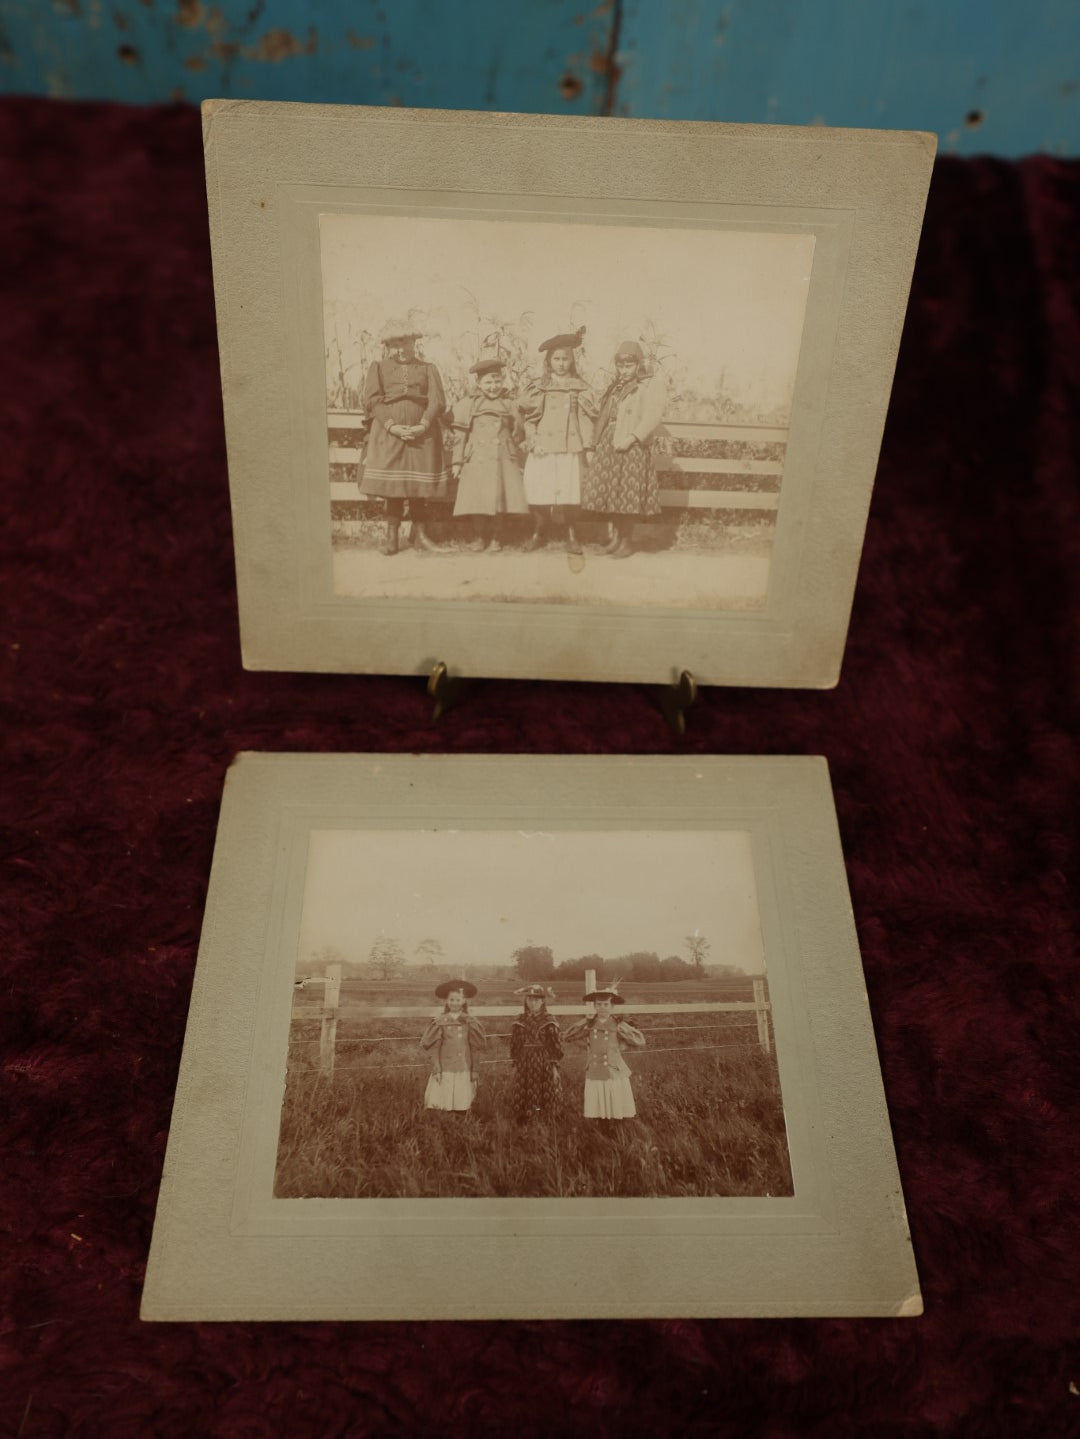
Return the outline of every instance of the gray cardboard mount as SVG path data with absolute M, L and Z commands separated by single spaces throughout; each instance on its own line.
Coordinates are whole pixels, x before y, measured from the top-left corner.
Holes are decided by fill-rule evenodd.
M 804 757 L 418 757 L 242 754 L 228 773 L 142 1310 L 150 1320 L 241 1320 L 841 1315 L 912 1316 L 923 1310 L 891 1139 L 826 762 Z M 275 1199 L 274 1174 L 310 835 L 332 831 L 543 831 L 557 841 L 559 832 L 732 831 L 749 834 L 794 1193 L 746 1198 L 440 1199 Z M 492 898 L 479 875 L 475 894 L 462 895 L 463 912 Z
M 880 443 L 935 147 L 932 134 L 212 101 L 204 106 L 205 149 L 244 665 L 256 669 L 426 674 L 443 661 L 451 674 L 664 683 L 689 669 L 702 684 L 828 687 L 838 678 Z M 766 592 L 753 610 L 667 604 L 642 564 L 640 587 L 627 603 L 625 580 L 600 603 L 576 603 L 572 588 L 556 602 L 433 598 L 419 581 L 410 592 L 359 596 L 336 589 L 332 563 L 320 215 L 523 216 L 540 223 L 642 224 L 812 235 L 815 241 Z M 587 554 L 585 578 L 601 596 L 616 570 Z

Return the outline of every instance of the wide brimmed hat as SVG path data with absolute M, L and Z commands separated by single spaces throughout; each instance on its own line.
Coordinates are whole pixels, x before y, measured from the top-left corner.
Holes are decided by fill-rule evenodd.
M 551 337 L 540 344 L 537 350 L 544 352 L 556 349 L 574 349 L 582 345 L 586 327 L 583 325 L 576 331 L 572 333 L 562 333 Z
M 515 990 L 514 994 L 523 998 L 534 997 L 553 1000 L 556 996 L 554 990 L 538 983 L 534 983 Z
M 595 1002 L 599 1000 L 609 999 L 615 1004 L 621 1004 L 625 1003 L 625 999 L 613 989 L 600 989 L 585 995 L 582 1002 L 587 1003 Z
M 452 990 L 462 990 L 466 999 L 474 997 L 477 992 L 477 986 L 466 980 L 458 978 L 445 981 L 436 987 L 434 992 L 437 998 L 445 999 Z
M 380 335 L 380 342 L 387 345 L 395 340 L 415 340 L 421 338 L 423 333 L 409 327 L 407 323 L 400 320 L 390 320 L 384 327 Z
M 495 357 L 479 360 L 470 367 L 470 373 L 478 376 L 497 370 L 501 370 L 505 368 L 505 361 Z
M 622 359 L 633 359 L 640 363 L 644 360 L 644 352 L 640 344 L 635 341 L 623 341 L 618 347 L 614 356 L 615 361 Z

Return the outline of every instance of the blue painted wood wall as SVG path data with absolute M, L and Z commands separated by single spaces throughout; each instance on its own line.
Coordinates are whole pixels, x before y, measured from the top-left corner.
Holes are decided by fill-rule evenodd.
M 0 91 L 146 102 L 214 96 L 509 110 L 936 129 L 944 151 L 1015 156 L 1036 151 L 1080 155 L 1080 0 L 733 0 L 393 0 L 0 0 Z

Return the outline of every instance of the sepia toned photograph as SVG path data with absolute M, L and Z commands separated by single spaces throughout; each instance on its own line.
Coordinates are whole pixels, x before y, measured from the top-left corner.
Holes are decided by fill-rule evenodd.
M 826 765 L 811 757 L 242 754 L 228 774 L 141 1313 L 147 1319 L 357 1319 L 919 1314 L 921 1306 Z
M 739 831 L 567 833 L 322 830 L 310 834 L 274 1191 L 276 1198 L 772 1197 L 793 1194 L 750 837 Z
M 534 602 L 755 610 L 766 597 L 816 237 L 803 231 L 531 219 L 323 213 L 319 216 L 334 591 L 341 597 Z

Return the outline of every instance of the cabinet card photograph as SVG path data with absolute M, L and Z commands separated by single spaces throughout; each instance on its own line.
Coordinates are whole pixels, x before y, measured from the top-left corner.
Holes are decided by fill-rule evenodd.
M 145 1319 L 379 1319 L 918 1314 L 921 1305 L 826 766 L 815 758 L 300 755 L 241 754 L 228 772 L 141 1311 Z
M 765 601 L 815 236 L 711 228 L 324 214 L 320 216 L 334 585 L 338 595 L 760 610 Z
M 746 832 L 522 833 L 339 831 L 314 832 L 310 839 L 275 1190 L 278 1197 L 421 1197 L 773 1195 L 793 1193 L 774 1047 L 750 839 Z
M 923 133 L 218 101 L 203 105 L 207 183 L 243 661 L 246 667 L 371 673 L 536 678 L 664 683 L 688 670 L 699 684 L 827 687 L 837 683 L 936 139 Z

